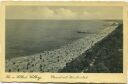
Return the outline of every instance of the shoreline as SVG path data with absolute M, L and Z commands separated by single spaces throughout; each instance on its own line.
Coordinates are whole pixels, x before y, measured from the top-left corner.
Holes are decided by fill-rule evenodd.
M 61 69 L 63 69 L 66 65 L 66 64 L 71 62 L 73 60 L 81 55 L 89 49 L 99 41 L 100 41 L 104 38 L 106 37 L 120 25 L 115 25 L 117 26 L 110 26 L 101 32 L 98 33 L 100 34 L 91 35 L 88 37 L 82 38 L 70 44 L 65 45 L 58 49 L 51 51 L 44 51 L 44 53 L 37 54 L 30 56 L 15 58 L 8 60 L 6 60 L 6 72 L 57 72 Z

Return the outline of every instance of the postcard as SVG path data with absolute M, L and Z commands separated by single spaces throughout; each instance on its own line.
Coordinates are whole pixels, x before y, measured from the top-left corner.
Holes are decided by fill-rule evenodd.
M 75 83 L 127 83 L 127 56 L 127 52 L 128 48 L 127 44 L 128 20 L 128 5 L 124 2 L 72 2 L 74 1 L 66 2 L 21 2 L 17 2 L 10 1 L 6 2 L 2 2 L 0 7 L 1 11 L 0 20 L 0 75 L 0 81 L 5 82 L 52 82 Z

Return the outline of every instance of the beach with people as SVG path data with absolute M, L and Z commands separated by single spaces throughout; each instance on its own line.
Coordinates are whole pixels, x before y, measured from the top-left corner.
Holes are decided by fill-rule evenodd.
M 61 72 L 65 72 L 65 70 L 63 71 L 63 70 L 67 65 L 68 64 L 75 60 L 84 53 L 90 49 L 95 45 L 95 47 L 97 43 L 102 41 L 103 39 L 108 37 L 112 32 L 116 30 L 120 24 L 116 22 L 110 21 L 112 22 L 106 22 L 107 24 L 107 26 L 104 26 L 105 28 L 101 30 L 99 30 L 95 33 L 88 33 L 87 36 L 79 38 L 74 41 L 64 44 L 66 45 L 61 46 L 58 48 L 50 50 L 43 50 L 39 53 L 37 53 L 27 56 L 22 56 L 16 57 L 9 59 L 6 60 L 6 72 Z M 80 30 L 76 33 L 82 34 L 86 33 L 86 30 L 82 30 L 84 29 Z M 86 69 L 82 71 L 85 72 L 86 72 Z M 92 63 L 94 61 L 93 59 Z M 82 72 L 81 70 L 80 72 Z M 91 64 L 90 65 L 91 67 Z

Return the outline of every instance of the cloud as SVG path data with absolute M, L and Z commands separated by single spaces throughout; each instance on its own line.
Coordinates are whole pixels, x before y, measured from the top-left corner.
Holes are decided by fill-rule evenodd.
M 54 9 L 54 10 L 46 7 L 44 8 L 43 9 L 42 7 L 41 12 L 38 12 L 39 16 L 38 18 L 41 17 L 39 18 L 48 19 L 73 19 L 77 17 L 77 15 L 78 17 L 77 12 L 73 12 L 72 10 L 64 8 L 60 8 Z M 37 13 L 36 11 L 36 14 L 32 16 L 36 16 Z M 35 10 L 37 11 L 39 10 Z
M 39 10 L 36 10 L 36 12 L 35 12 L 36 14 L 32 16 L 35 16 L 35 18 L 43 18 L 43 19 L 53 18 L 55 16 L 55 12 L 51 9 L 50 8 L 44 7 L 45 8 L 39 9 Z M 38 13 L 37 12 L 38 12 Z
M 90 13 L 86 11 L 85 12 L 84 10 L 83 15 L 89 15 Z
M 6 10 L 6 19 L 120 19 L 122 18 L 122 14 L 121 9 L 118 10 L 114 10 L 117 8 L 111 8 L 110 6 L 109 10 L 105 7 L 106 8 L 101 7 L 103 8 L 98 8 L 94 7 L 96 8 L 89 7 L 83 8 L 85 7 L 81 8 L 61 7 L 51 7 L 35 6 L 8 6 Z
M 63 8 L 59 8 L 54 10 L 49 8 L 44 8 L 40 11 L 42 12 L 37 13 L 41 16 L 38 17 L 41 17 L 45 19 L 72 19 L 77 17 L 77 13 L 72 11 L 73 10 Z
M 50 9 L 45 7 L 44 9 L 43 7 L 41 11 L 42 15 L 46 16 L 44 17 L 49 16 L 47 17 L 52 16 L 55 14 L 53 10 Z
M 73 18 L 77 17 L 77 13 L 72 11 L 73 10 L 62 8 L 57 9 L 55 10 L 57 14 L 58 19 L 59 18 L 63 18 L 68 19 L 69 18 Z

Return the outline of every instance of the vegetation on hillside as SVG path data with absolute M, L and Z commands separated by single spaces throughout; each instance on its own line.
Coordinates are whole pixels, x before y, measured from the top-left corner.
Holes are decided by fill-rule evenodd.
M 68 66 L 64 67 L 65 68 L 59 71 L 61 72 L 78 72 L 97 73 L 99 72 L 100 73 L 112 72 L 115 73 L 123 72 L 123 30 L 122 32 L 123 28 L 123 27 L 122 23 L 119 27 L 105 38 L 97 43 L 91 48 L 77 58 L 71 62 L 66 64 Z

